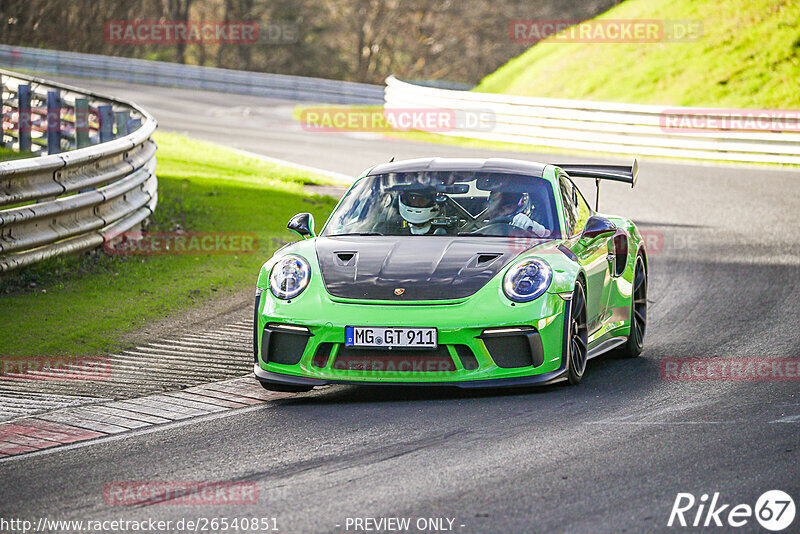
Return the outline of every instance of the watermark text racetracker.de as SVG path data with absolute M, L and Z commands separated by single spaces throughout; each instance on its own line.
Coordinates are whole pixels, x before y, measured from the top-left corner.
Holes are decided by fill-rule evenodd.
M 703 22 L 698 20 L 627 19 L 605 19 L 584 21 L 567 19 L 539 19 L 525 20 L 517 19 L 509 23 L 509 36 L 512 41 L 524 43 L 535 43 L 549 38 L 551 43 L 650 43 L 699 41 L 703 34 Z
M 117 506 L 132 506 L 160 504 L 169 505 L 193 505 L 197 506 L 218 505 L 248 505 L 257 503 L 259 497 L 258 486 L 254 483 L 231 482 L 171 481 L 117 481 L 107 483 L 104 487 L 104 500 L 106 504 Z
M 678 232 L 670 233 L 666 235 L 662 231 L 651 229 L 642 229 L 638 231 L 644 242 L 648 255 L 658 254 L 669 251 L 692 250 L 697 250 L 700 246 L 699 240 L 696 235 Z
M 32 356 L 28 357 L 20 356 L 3 356 L 0 360 L 0 380 L 87 380 L 91 381 L 106 380 L 112 375 L 112 364 L 110 358 L 94 356 L 61 356 L 45 357 Z
M 241 45 L 264 44 L 289 44 L 297 42 L 299 37 L 298 25 L 288 21 L 262 22 L 250 20 L 238 21 L 192 21 L 170 20 L 145 21 L 139 20 L 118 20 L 107 22 L 104 26 L 104 37 L 107 42 L 113 44 L 142 45 L 205 44 L 236 44 Z
M 0 517 L 0 532 L 12 532 L 16 534 L 23 534 L 49 532 L 78 532 L 84 534 L 105 534 L 109 532 L 137 533 L 169 532 L 178 534 L 187 533 L 219 533 L 223 532 L 240 533 L 280 532 L 280 523 L 276 517 L 259 517 L 197 516 L 169 520 L 150 518 L 135 520 L 121 518 L 96 520 L 71 519 L 67 520 L 44 517 L 33 519 Z
M 480 131 L 489 131 L 495 128 L 496 121 L 494 111 L 482 109 L 417 108 L 407 107 L 359 106 L 300 106 L 295 109 L 295 115 L 304 130 L 315 132 L 400 132 L 419 131 L 433 133 L 440 133 L 466 129 Z
M 749 503 L 732 503 L 718 492 L 701 494 L 698 499 L 693 493 L 685 492 L 678 493 L 673 503 L 667 523 L 667 527 L 699 527 L 704 528 L 723 527 L 727 529 L 744 527 L 746 531 L 754 531 L 756 522 L 765 529 L 775 532 L 786 530 L 794 522 L 796 510 L 793 498 L 783 490 L 768 490 L 758 497 L 753 505 Z
M 251 232 L 143 232 L 136 230 L 118 234 L 107 241 L 104 245 L 104 251 L 110 255 L 182 255 L 249 254 L 257 251 L 259 244 L 256 234 Z
M 800 110 L 738 109 L 715 109 L 694 108 L 690 109 L 665 109 L 659 116 L 659 125 L 662 131 L 669 133 L 736 131 L 755 132 L 800 132 Z
M 660 373 L 663 380 L 670 381 L 777 381 L 800 381 L 800 358 L 762 358 L 758 357 L 740 358 L 719 358 L 705 357 L 703 358 L 665 358 L 660 361 Z
M 453 372 L 455 368 L 449 358 L 442 358 L 430 357 L 426 359 L 415 358 L 398 354 L 374 359 L 344 356 L 337 358 L 334 364 L 334 370 L 360 371 L 362 375 L 369 375 L 382 376 L 386 373 L 400 373 L 403 377 L 416 376 L 428 376 L 432 372 Z

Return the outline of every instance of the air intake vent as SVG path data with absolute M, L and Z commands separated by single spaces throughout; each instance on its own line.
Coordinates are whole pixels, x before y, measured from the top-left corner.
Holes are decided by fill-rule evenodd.
M 474 354 L 470 348 L 466 345 L 460 344 L 456 344 L 454 347 L 464 369 L 470 371 L 478 369 L 479 365 L 477 360 Z
M 482 267 L 488 265 L 501 256 L 501 254 L 497 253 L 490 253 L 488 254 L 479 254 L 477 260 L 477 266 Z
M 316 351 L 315 355 L 313 359 L 313 366 L 320 368 L 324 368 L 327 364 L 330 355 L 334 344 L 332 343 L 321 343 L 318 347 Z
M 341 266 L 347 266 L 345 267 L 351 266 L 354 262 L 355 257 L 356 259 L 357 253 L 355 252 L 335 252 L 334 255 L 336 259 L 336 263 Z
M 614 269 L 615 267 L 615 276 L 621 276 L 624 271 L 627 264 L 628 256 L 628 240 L 626 234 L 618 234 L 613 237 L 614 250 L 615 256 L 616 254 Z
M 261 350 L 261 358 L 266 363 L 275 363 L 287 365 L 295 365 L 299 362 L 306 347 L 310 334 L 306 333 L 290 333 L 283 331 L 273 330 L 268 327 L 262 331 Z
M 504 329 L 490 329 L 480 336 L 496 365 L 501 368 L 537 367 L 543 364 L 544 358 L 543 348 L 539 334 L 533 327 L 510 327 Z

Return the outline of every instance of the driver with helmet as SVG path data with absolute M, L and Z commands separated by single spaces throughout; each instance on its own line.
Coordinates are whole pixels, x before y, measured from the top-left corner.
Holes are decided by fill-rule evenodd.
M 504 223 L 520 229 L 533 232 L 540 236 L 544 237 L 549 233 L 545 227 L 530 218 L 524 211 L 527 199 L 527 194 L 519 192 L 507 192 L 495 190 L 490 193 L 485 217 L 489 219 L 489 224 L 500 224 Z
M 446 233 L 443 229 L 439 229 L 432 231 L 433 226 L 430 222 L 440 214 L 440 208 L 436 201 L 437 193 L 432 190 L 421 190 L 419 191 L 403 191 L 399 196 L 399 211 L 401 216 L 407 225 L 412 235 L 426 235 Z

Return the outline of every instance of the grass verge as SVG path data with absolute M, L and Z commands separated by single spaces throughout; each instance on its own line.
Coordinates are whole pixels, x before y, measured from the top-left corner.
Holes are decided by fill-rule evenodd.
M 33 154 L 26 152 L 18 152 L 8 148 L 4 147 L 0 147 L 0 162 L 3 161 L 22 159 L 30 157 L 33 157 Z
M 159 204 L 148 230 L 154 232 L 239 232 L 256 234 L 259 247 L 255 253 L 204 255 L 108 255 L 97 252 L 55 259 L 0 277 L 0 319 L 6 334 L 0 337 L 0 356 L 23 356 L 90 355 L 124 348 L 126 336 L 150 323 L 221 296 L 235 293 L 254 285 L 258 269 L 280 242 L 294 240 L 284 225 L 294 213 L 308 211 L 319 221 L 325 220 L 335 203 L 332 197 L 310 196 L 302 191 L 305 184 L 332 184 L 332 179 L 240 155 L 215 145 L 172 134 L 156 134 L 158 149 Z

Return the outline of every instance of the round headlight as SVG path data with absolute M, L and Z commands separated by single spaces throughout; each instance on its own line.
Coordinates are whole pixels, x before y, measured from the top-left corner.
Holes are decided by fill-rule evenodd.
M 307 261 L 303 257 L 292 255 L 288 255 L 277 262 L 272 268 L 269 279 L 270 288 L 273 295 L 278 298 L 286 300 L 294 298 L 300 294 L 308 285 L 311 274 L 310 267 Z
M 503 289 L 506 296 L 511 300 L 517 302 L 529 302 L 539 297 L 546 291 L 550 284 L 552 279 L 552 271 L 549 265 L 541 259 L 535 258 L 531 258 L 521 262 L 509 269 L 504 277 L 503 284 Z

